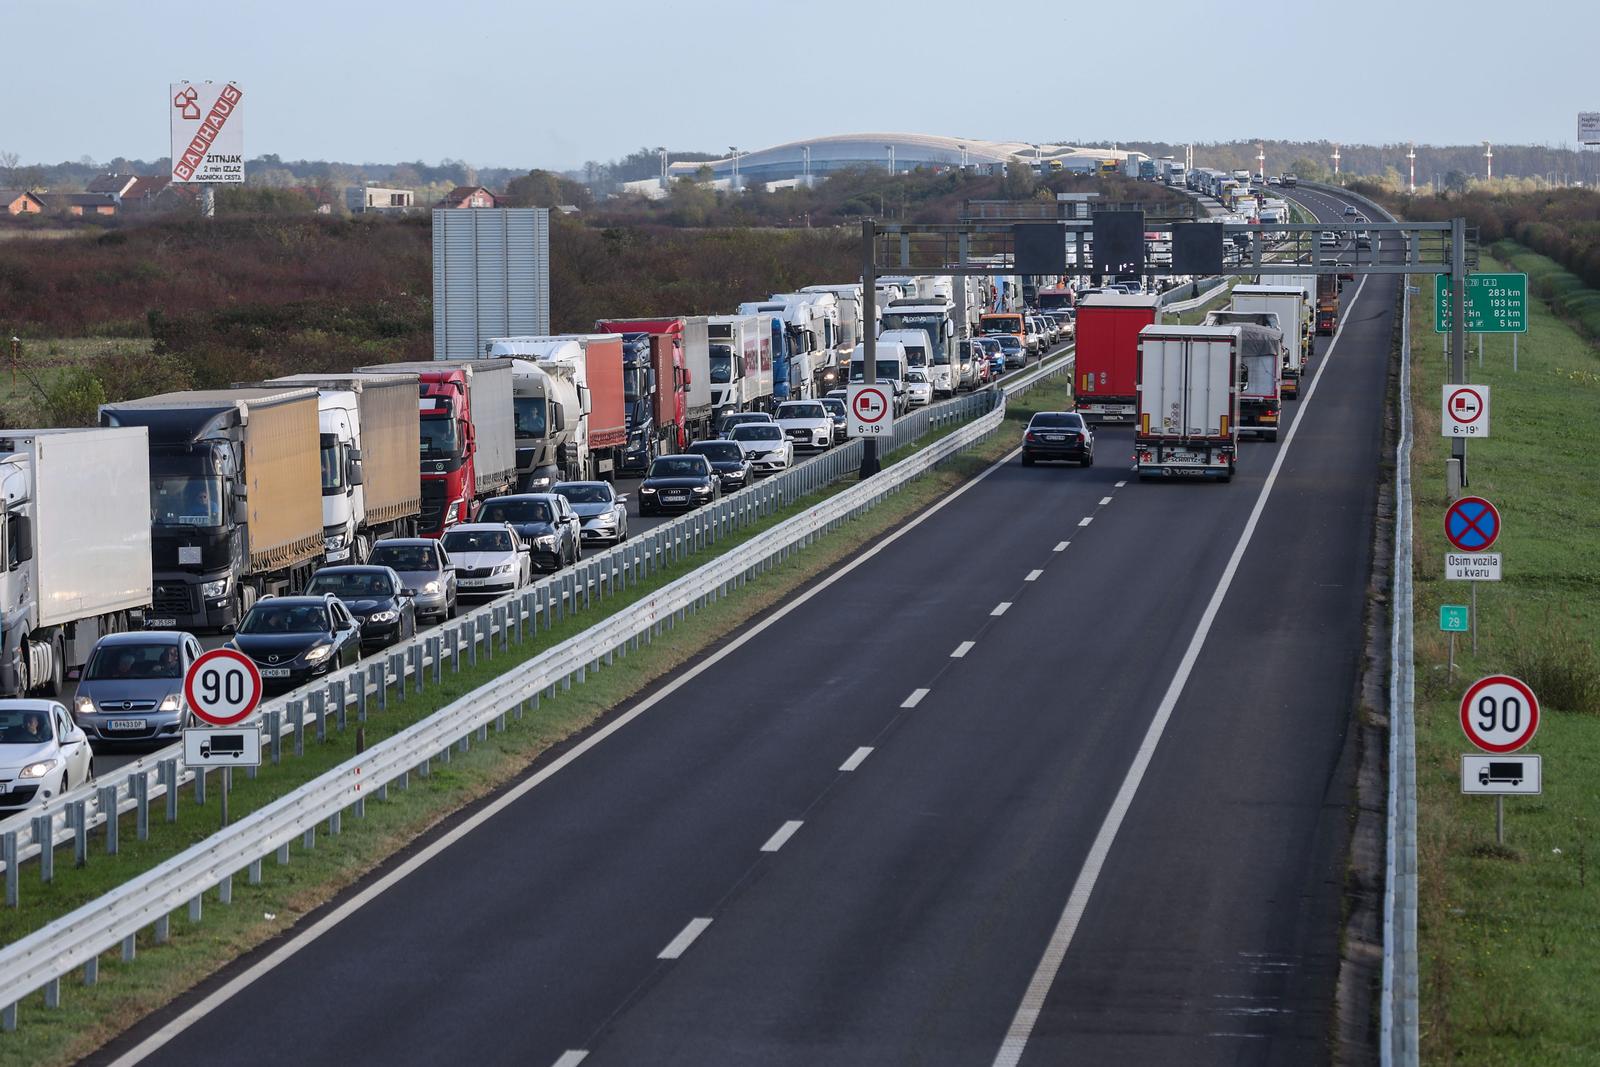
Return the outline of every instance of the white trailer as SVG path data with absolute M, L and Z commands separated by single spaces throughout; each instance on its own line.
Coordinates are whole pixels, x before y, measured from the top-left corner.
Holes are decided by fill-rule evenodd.
M 715 419 L 728 412 L 765 410 L 773 392 L 771 338 L 768 325 L 755 315 L 722 315 L 706 317 L 713 415 Z
M 1138 419 L 1134 445 L 1136 470 L 1140 478 L 1187 476 L 1229 481 L 1234 474 L 1238 444 L 1240 327 L 1150 326 L 1140 332 L 1138 378 Z
M 536 452 L 529 463 L 519 462 L 518 491 L 544 491 L 555 481 L 589 478 L 592 467 L 588 430 L 591 399 L 587 383 L 587 362 L 584 346 L 572 338 L 541 336 L 491 338 L 486 343 L 483 359 L 506 359 L 511 370 L 516 446 L 520 459 L 529 448 Z
M 1307 298 L 1301 276 L 1295 276 L 1294 284 L 1235 285 L 1231 297 L 1231 309 L 1243 312 L 1274 312 L 1285 337 L 1285 354 L 1284 373 L 1286 394 L 1298 395 L 1298 383 L 1306 361 L 1309 318 L 1313 305 Z M 1301 338 L 1301 344 L 1288 343 L 1291 338 Z M 1314 276 L 1302 276 L 1309 279 L 1314 288 Z
M 138 614 L 150 609 L 153 591 L 148 430 L 143 426 L 127 428 L 7 431 L 0 434 L 0 489 L 5 495 L 0 519 L 0 609 L 3 613 L 3 652 L 0 656 L 0 693 L 9 698 L 32 692 L 59 697 L 68 668 L 84 663 L 100 635 L 131 629 Z

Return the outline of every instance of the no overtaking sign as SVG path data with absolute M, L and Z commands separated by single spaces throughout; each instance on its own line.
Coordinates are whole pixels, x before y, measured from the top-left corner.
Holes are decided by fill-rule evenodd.
M 848 415 L 848 430 L 851 437 L 883 438 L 889 435 L 893 427 L 892 386 L 887 384 L 870 384 L 860 383 L 850 385 L 847 399 Z

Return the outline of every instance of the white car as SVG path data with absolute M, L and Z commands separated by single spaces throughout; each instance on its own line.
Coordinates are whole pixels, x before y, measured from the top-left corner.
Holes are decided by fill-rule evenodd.
M 65 706 L 55 701 L 39 699 L 0 699 L 0 818 L 52 800 L 71 788 L 93 781 L 93 754 L 86 733 L 74 723 Z
M 773 473 L 787 470 L 793 463 L 793 446 L 777 423 L 746 423 L 733 427 L 728 437 L 739 445 L 756 473 Z
M 913 368 L 907 371 L 906 380 L 906 390 L 908 395 L 909 407 L 928 405 L 932 399 L 933 389 L 926 372 L 921 368 Z
M 774 414 L 774 419 L 785 435 L 797 448 L 827 449 L 833 445 L 834 420 L 822 403 L 815 400 L 799 400 L 780 403 Z
M 495 597 L 516 591 L 528 583 L 531 570 L 530 549 L 511 525 L 504 523 L 471 523 L 454 525 L 441 537 L 441 543 L 456 569 L 458 595 L 462 597 Z

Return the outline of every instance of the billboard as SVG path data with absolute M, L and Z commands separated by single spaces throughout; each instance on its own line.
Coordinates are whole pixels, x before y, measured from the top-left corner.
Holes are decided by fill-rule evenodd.
M 432 211 L 434 358 L 439 360 L 481 357 L 487 338 L 523 335 L 548 336 L 550 329 L 549 264 L 549 208 L 463 208 Z
M 1584 145 L 1600 144 L 1600 112 L 1580 112 L 1578 116 L 1579 124 L 1578 142 Z
M 171 143 L 171 179 L 175 182 L 243 184 L 244 180 L 243 132 L 240 111 L 243 92 L 233 81 L 224 84 L 179 82 L 169 86 L 169 108 Z

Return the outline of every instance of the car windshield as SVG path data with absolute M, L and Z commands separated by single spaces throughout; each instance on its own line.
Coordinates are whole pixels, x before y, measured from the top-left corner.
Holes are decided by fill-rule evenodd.
M 1073 413 L 1049 412 L 1035 414 L 1030 423 L 1030 428 L 1049 428 L 1078 430 L 1082 428 L 1081 416 Z
M 504 552 L 511 552 L 512 544 L 509 532 L 499 530 L 479 531 L 467 531 L 455 530 L 447 533 L 443 539 L 443 546 L 449 553 Z
M 755 441 L 778 440 L 782 439 L 783 435 L 781 428 L 773 424 L 763 423 L 759 424 L 746 424 L 734 428 L 731 435 L 732 439 L 736 441 Z
M 183 677 L 181 651 L 176 643 L 152 643 L 102 645 L 95 649 L 83 673 L 84 680 L 163 678 L 176 679 Z
M 663 457 L 655 460 L 650 467 L 647 478 L 699 477 L 705 475 L 705 461 L 699 458 L 677 457 Z
M 342 599 L 352 597 L 384 597 L 392 595 L 394 591 L 393 585 L 386 573 L 379 571 L 325 573 L 315 574 L 304 590 L 307 595 L 332 594 Z
M 529 500 L 525 501 L 491 501 L 483 505 L 477 521 L 488 522 L 531 523 L 547 523 L 552 521 L 554 513 L 550 503 L 543 500 Z
M 571 503 L 580 504 L 609 503 L 613 499 L 610 487 L 605 484 L 570 484 L 556 486 L 554 491 L 563 496 Z
M 177 525 L 203 527 L 216 527 L 222 525 L 221 496 L 221 478 L 211 476 L 159 475 L 151 476 L 151 505 L 153 522 L 158 525 Z
M 412 572 L 434 570 L 437 566 L 435 552 L 431 546 L 417 545 L 385 545 L 380 543 L 374 547 L 369 555 L 369 561 L 376 565 L 386 566 L 401 572 Z
M 691 445 L 689 451 L 715 461 L 739 461 L 742 457 L 742 451 L 736 443 L 730 441 L 726 442 L 710 442 L 698 443 Z
M 52 740 L 54 736 L 49 714 L 42 710 L 0 709 L 0 743 L 9 744 L 29 745 Z
M 821 419 L 827 417 L 821 405 L 817 403 L 785 403 L 778 408 L 777 419 Z
M 297 605 L 266 602 L 255 604 L 237 629 L 240 634 L 296 633 L 301 634 L 328 632 L 327 611 L 321 603 Z
M 769 416 L 763 413 L 743 413 L 725 416 L 722 423 L 722 430 L 727 431 L 738 425 L 757 422 L 767 422 L 771 421 Z
M 834 399 L 829 399 L 822 401 L 823 406 L 831 413 L 835 416 L 841 417 L 847 415 L 847 408 L 842 400 Z
M 928 380 L 925 372 L 922 368 L 914 367 L 907 372 L 906 379 L 909 382 L 924 383 Z

